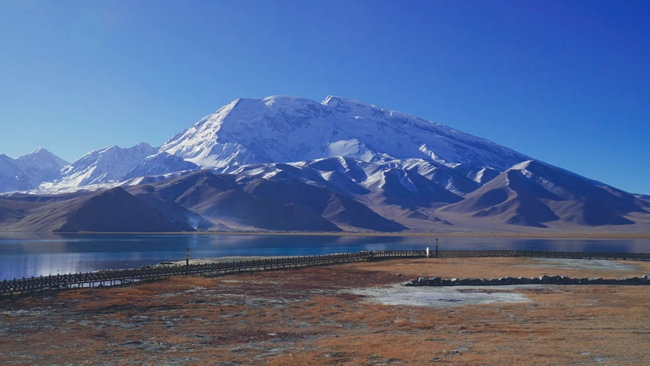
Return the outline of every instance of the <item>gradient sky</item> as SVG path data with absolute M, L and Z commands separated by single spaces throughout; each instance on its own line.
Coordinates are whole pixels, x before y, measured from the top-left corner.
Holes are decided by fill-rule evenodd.
M 15 158 L 42 146 L 70 162 L 93 150 L 112 145 L 127 147 L 143 141 L 156 146 L 234 98 L 292 95 L 320 101 L 329 94 L 348 97 L 423 117 L 499 143 L 538 159 L 634 193 L 650 193 L 650 1 L 544 0 L 363 1 L 247 0 L 56 1 L 0 0 L 0 152 Z

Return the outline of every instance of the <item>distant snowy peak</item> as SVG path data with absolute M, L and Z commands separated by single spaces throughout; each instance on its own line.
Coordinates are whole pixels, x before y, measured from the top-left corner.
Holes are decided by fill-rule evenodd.
M 156 153 L 159 150 L 145 143 L 141 143 L 129 148 L 123 148 L 116 146 L 111 146 L 88 153 L 78 160 L 62 169 L 63 181 L 63 185 L 72 185 L 79 186 L 119 181 L 123 180 L 127 175 L 131 171 L 143 161 L 146 157 Z
M 17 159 L 22 164 L 27 166 L 36 167 L 49 168 L 59 170 L 70 163 L 60 158 L 54 154 L 47 150 L 43 148 L 39 148 L 33 152 L 22 156 Z
M 69 163 L 45 149 L 40 148 L 33 152 L 33 153 L 22 156 L 17 159 L 24 174 L 32 180 L 34 187 L 37 187 L 40 183 L 61 178 L 61 169 Z
M 403 113 L 389 110 L 351 99 L 329 96 L 320 103 L 308 99 L 282 96 L 274 96 L 258 99 L 237 99 L 178 134 L 164 144 L 159 151 L 172 155 L 176 155 L 203 168 L 217 168 L 227 171 L 244 164 L 303 161 L 339 156 L 344 156 L 367 162 L 399 159 L 418 158 L 451 166 L 462 164 L 504 170 L 528 157 L 489 141 L 466 134 L 446 126 Z
M 40 148 L 29 154 L 24 155 L 16 159 L 13 159 L 5 155 L 0 155 L 0 192 L 5 191 L 17 191 L 28 190 L 36 188 L 40 183 L 61 178 L 60 170 L 69 163 L 43 148 Z
M 3 191 L 12 191 L 30 189 L 30 182 L 22 173 L 20 168 L 15 160 L 8 156 L 0 153 L 0 186 Z

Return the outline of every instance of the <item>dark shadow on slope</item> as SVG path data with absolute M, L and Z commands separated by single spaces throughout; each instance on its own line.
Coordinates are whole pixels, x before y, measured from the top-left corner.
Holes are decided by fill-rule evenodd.
M 159 232 L 192 231 L 190 226 L 171 222 L 153 208 L 137 198 L 131 195 L 122 188 L 119 187 L 100 192 L 78 202 L 76 208 L 67 213 L 67 221 L 59 229 L 53 231 L 68 232 L 88 231 L 97 232 Z

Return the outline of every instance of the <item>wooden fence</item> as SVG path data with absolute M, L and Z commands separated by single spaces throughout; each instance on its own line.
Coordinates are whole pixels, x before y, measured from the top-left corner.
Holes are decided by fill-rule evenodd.
M 158 280 L 174 276 L 186 275 L 199 276 L 216 276 L 235 273 L 285 269 L 366 261 L 372 261 L 402 258 L 426 258 L 427 250 L 380 250 L 378 251 L 364 251 L 353 253 L 347 253 L 307 256 L 297 256 L 199 264 L 159 266 L 149 266 L 137 269 L 115 270 L 106 270 L 94 272 L 44 276 L 0 281 L 0 296 L 5 295 L 51 290 L 93 287 L 115 286 L 147 281 Z M 490 250 L 486 251 L 474 250 L 442 250 L 429 252 L 429 257 L 449 258 L 458 257 L 546 257 L 550 258 L 650 260 L 650 253 L 606 253 L 523 251 L 513 250 Z

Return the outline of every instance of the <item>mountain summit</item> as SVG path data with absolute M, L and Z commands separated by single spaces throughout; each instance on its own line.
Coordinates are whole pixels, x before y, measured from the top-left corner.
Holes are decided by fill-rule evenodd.
M 154 221 L 164 222 L 164 228 L 189 230 L 372 231 L 469 232 L 473 231 L 558 232 L 576 231 L 635 232 L 650 230 L 650 203 L 647 196 L 633 195 L 545 163 L 489 141 L 422 118 L 347 98 L 329 96 L 320 102 L 283 95 L 257 99 L 238 98 L 172 137 L 158 148 L 143 143 L 127 149 L 113 146 L 90 152 L 70 165 L 42 150 L 15 160 L 0 154 L 0 191 L 32 190 L 30 194 L 6 194 L 0 197 L 0 230 L 44 230 L 127 231 L 134 227 L 157 231 Z M 136 209 L 148 218 L 147 226 L 132 225 L 139 215 L 123 215 L 122 220 L 101 220 L 102 212 L 118 215 L 121 209 Z M 120 197 L 124 205 L 113 205 L 110 197 Z M 86 221 L 89 212 L 95 215 Z
M 260 99 L 237 99 L 167 141 L 160 149 L 161 153 L 179 156 L 203 168 L 216 168 L 228 171 L 241 164 L 306 161 L 322 158 L 342 156 L 366 162 L 379 162 L 400 159 L 416 158 L 445 165 L 460 164 L 502 170 L 529 158 L 512 150 L 439 124 L 406 114 L 345 98 L 329 96 L 320 103 L 307 99 L 282 96 L 276 96 Z
M 61 169 L 68 164 L 67 162 L 43 148 L 40 148 L 30 154 L 24 155 L 16 159 L 0 154 L 0 192 L 6 191 L 23 190 L 30 190 L 38 188 L 41 183 L 55 180 L 61 178 Z

